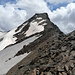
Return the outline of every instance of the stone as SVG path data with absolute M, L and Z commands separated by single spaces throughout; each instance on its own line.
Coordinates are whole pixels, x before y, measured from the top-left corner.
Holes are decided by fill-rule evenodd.
M 75 50 L 75 46 L 74 44 L 71 48 L 71 50 Z
M 67 75 L 67 73 L 63 72 L 62 71 L 62 75 Z
M 64 46 L 61 47 L 62 51 L 66 51 L 66 46 L 62 47 Z
M 72 51 L 71 54 L 73 56 L 75 56 L 75 51 Z
M 74 68 L 74 64 L 72 62 L 71 67 Z
M 67 65 L 64 66 L 64 67 L 67 72 L 69 69 Z
M 75 75 L 75 67 L 72 72 L 72 75 Z
M 70 69 L 69 74 L 72 75 L 72 71 Z
M 64 56 L 60 55 L 58 56 L 53 60 L 58 63 L 63 60 L 63 57 Z
M 52 75 L 52 73 L 50 72 L 48 72 L 47 75 Z
M 58 65 L 58 70 L 59 72 L 63 72 L 65 70 L 63 69 L 59 66 Z
M 59 75 L 62 75 L 62 73 L 59 73 Z
M 24 65 L 18 65 L 18 69 L 20 69 L 24 67 Z

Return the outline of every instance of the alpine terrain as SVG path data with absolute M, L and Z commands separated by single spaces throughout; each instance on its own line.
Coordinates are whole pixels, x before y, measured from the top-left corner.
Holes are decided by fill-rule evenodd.
M 18 27 L 6 33 L 4 33 L 0 32 L 0 75 L 75 75 L 75 31 L 72 32 L 66 35 L 61 31 L 60 30 L 55 24 L 51 22 L 47 14 L 48 13 L 38 13 L 36 14 L 28 20 Z

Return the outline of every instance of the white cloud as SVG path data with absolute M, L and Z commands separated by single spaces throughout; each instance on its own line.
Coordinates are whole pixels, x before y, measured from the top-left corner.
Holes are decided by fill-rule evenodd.
M 61 8 L 56 10 L 52 12 L 51 19 L 54 23 L 58 25 L 61 30 L 66 33 L 68 33 L 74 30 L 75 30 L 75 3 L 71 3 L 69 4 L 65 7 L 61 7 Z
M 41 13 L 46 12 L 51 13 L 51 12 L 47 6 L 46 2 L 43 0 L 18 0 L 17 4 L 16 5 L 17 8 L 20 8 L 26 10 L 27 14 L 26 18 L 28 18 L 32 16 L 36 13 Z
M 3 30 L 8 30 L 13 28 L 17 26 L 19 25 L 17 24 L 20 24 L 23 20 L 24 22 L 25 16 L 22 15 L 26 15 L 26 14 L 25 10 L 21 10 L 15 9 L 13 5 L 7 4 L 4 8 L 3 5 L 0 5 L 0 28 L 5 29 Z
M 19 25 L 26 20 L 32 16 L 36 13 L 46 12 L 50 12 L 50 11 L 46 4 L 43 0 L 17 0 L 17 2 L 18 3 L 14 4 L 7 3 L 5 7 L 2 6 L 4 5 L 0 5 L 0 28 L 5 29 L 3 30 L 8 30 L 14 28 Z M 17 9 L 19 8 L 22 10 Z

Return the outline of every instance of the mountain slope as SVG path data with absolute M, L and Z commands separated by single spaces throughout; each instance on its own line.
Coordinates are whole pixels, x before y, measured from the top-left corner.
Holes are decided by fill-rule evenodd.
M 22 49 L 19 51 L 18 52 L 15 56 L 16 57 L 28 52 L 30 52 L 30 54 L 28 55 L 18 63 L 10 69 L 6 75 L 75 75 L 75 44 L 74 46 L 75 42 L 75 31 L 67 35 L 63 34 L 56 25 L 53 24 L 48 18 L 49 17 L 45 17 L 48 19 L 47 23 L 48 24 L 44 26 L 45 29 L 41 33 L 39 33 L 43 35 L 38 39 L 34 41 L 27 45 L 24 45 Z M 43 15 L 45 16 L 44 13 Z M 40 15 L 42 15 L 41 13 Z M 32 18 L 31 19 L 32 21 Z
M 74 46 L 75 40 L 75 35 L 74 37 L 75 31 L 73 32 L 72 33 L 67 35 L 63 37 L 58 37 L 57 39 L 57 36 L 53 36 L 52 38 L 50 37 L 42 43 L 38 44 L 40 45 L 34 49 L 30 54 L 17 64 L 9 70 L 7 74 L 5 75 L 22 75 L 20 74 L 25 75 L 75 75 L 75 44 Z
M 60 30 L 57 26 L 52 23 L 48 17 L 47 13 L 39 13 L 41 14 L 36 14 L 28 20 L 18 27 L 9 32 L 5 35 L 3 39 L 0 43 L 1 44 L 0 47 L 1 48 L 0 55 L 0 75 L 5 75 L 3 74 L 10 75 L 75 75 L 75 45 L 74 47 L 75 39 L 75 31 L 67 35 L 66 35 L 62 32 Z M 9 39 L 9 43 L 8 41 Z
M 16 57 L 13 56 L 24 46 L 22 45 L 27 45 L 31 42 L 38 38 L 39 37 L 34 36 L 22 42 L 9 47 L 1 51 L 0 52 L 0 73 L 3 74 L 4 74 L 12 67 L 17 63 L 22 60 L 25 56 L 29 54 L 30 53 L 26 53 L 20 56 Z
M 36 14 L 31 18 L 25 22 L 17 28 L 14 29 L 10 31 L 5 35 L 3 39 L 0 43 L 0 51 L 1 49 L 0 54 L 0 75 L 6 74 L 6 73 L 9 69 L 15 65 L 24 58 L 32 52 L 35 47 L 36 49 L 36 46 L 40 46 L 38 45 L 42 43 L 46 40 L 47 40 L 48 37 L 52 37 L 54 34 L 59 35 L 57 34 L 62 34 L 63 36 L 63 34 L 56 25 L 53 24 L 48 17 L 49 16 L 45 13 L 41 13 L 43 14 Z
M 38 34 L 43 34 L 41 33 L 45 34 L 43 33 L 51 29 L 52 30 L 53 29 L 54 31 L 54 27 L 57 27 L 52 24 L 52 22 L 50 22 L 50 21 L 47 14 L 45 13 L 42 14 L 36 14 L 31 18 L 27 21 L 25 22 L 17 28 L 16 28 L 11 31 L 7 33 L 3 39 L 4 40 L 0 42 L 0 50 L 2 50 L 8 46 L 8 45 L 12 45 L 13 44 L 18 43 L 28 38 Z M 59 28 L 55 28 L 57 29 Z M 50 27 L 49 25 L 50 24 Z

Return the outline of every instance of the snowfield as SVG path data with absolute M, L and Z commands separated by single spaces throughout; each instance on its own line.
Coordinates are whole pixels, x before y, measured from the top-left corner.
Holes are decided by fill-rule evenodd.
M 7 33 L 4 37 L 3 41 L 0 42 L 0 50 L 2 50 L 7 46 L 11 44 L 13 44 L 17 42 L 14 40 L 18 39 L 15 37 L 14 39 L 13 35 L 15 34 L 15 29 Z
M 7 48 L 1 51 L 0 52 L 0 75 L 6 74 L 9 69 L 10 69 L 15 65 L 29 54 L 30 53 L 26 53 L 22 55 L 14 57 L 15 54 L 21 49 L 23 49 L 21 48 L 25 45 L 28 45 L 29 43 L 34 41 L 35 40 L 41 36 L 38 37 L 34 36 L 26 40 L 22 41 L 22 42 L 15 45 Z
M 17 28 L 14 29 L 9 32 L 5 35 L 3 39 L 0 43 L 0 51 L 4 49 L 6 46 L 16 43 L 16 40 L 17 38 L 13 36 L 15 34 L 21 31 L 22 29 L 27 23 L 25 23 L 16 33 L 15 31 Z M 0 34 L 1 36 L 3 35 L 1 34 Z

